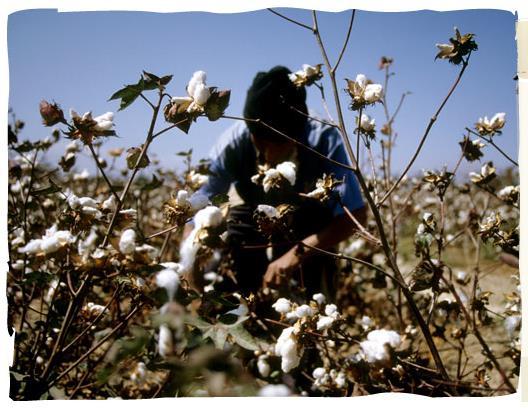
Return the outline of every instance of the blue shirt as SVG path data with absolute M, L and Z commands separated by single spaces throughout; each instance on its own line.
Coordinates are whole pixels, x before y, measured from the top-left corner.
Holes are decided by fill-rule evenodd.
M 253 205 L 264 204 L 276 204 L 270 202 L 262 187 L 252 182 L 251 177 L 257 173 L 257 151 L 251 139 L 249 130 L 243 121 L 238 121 L 223 133 L 212 150 L 210 156 L 211 161 L 209 181 L 199 191 L 211 198 L 218 194 L 227 193 L 232 183 L 238 194 L 245 203 Z M 336 188 L 345 206 L 351 211 L 362 208 L 364 204 L 356 178 L 352 171 L 323 159 L 301 146 L 297 146 L 297 165 L 296 182 L 294 188 L 296 192 L 307 193 L 315 189 L 315 182 L 325 174 L 333 174 L 337 179 L 345 181 Z M 298 141 L 309 146 L 325 156 L 341 163 L 349 164 L 346 152 L 341 137 L 335 128 L 321 123 L 312 119 L 308 119 L 304 133 Z M 329 200 L 326 204 L 335 216 L 345 213 L 336 199 Z

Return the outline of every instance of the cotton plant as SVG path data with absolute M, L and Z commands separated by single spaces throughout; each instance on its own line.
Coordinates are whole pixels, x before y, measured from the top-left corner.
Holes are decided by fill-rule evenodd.
M 206 83 L 207 75 L 204 71 L 200 70 L 194 72 L 186 88 L 187 96 L 180 96 L 172 97 L 170 103 L 164 107 L 164 113 L 166 121 L 172 123 L 187 134 L 192 122 L 202 115 L 206 116 L 209 120 L 214 121 L 220 118 L 223 114 L 229 103 L 230 95 L 230 90 L 226 90 L 218 91 L 216 87 L 208 87 Z
M 257 174 L 251 177 L 251 181 L 255 184 L 262 186 L 265 193 L 267 193 L 272 189 L 279 189 L 287 185 L 294 186 L 296 179 L 296 173 L 297 169 L 295 163 L 289 161 L 285 161 L 274 167 L 270 167 L 269 165 L 259 165 Z
M 345 89 L 352 99 L 350 107 L 353 110 L 358 110 L 381 101 L 383 94 L 383 89 L 382 85 L 374 83 L 363 74 L 358 74 L 354 80 L 347 79 L 347 88 Z
M 503 111 L 499 113 L 497 113 L 490 119 L 486 116 L 479 118 L 475 124 L 475 128 L 481 136 L 492 136 L 497 134 L 501 134 L 501 130 L 504 126 L 506 122 L 506 115 Z
M 318 80 L 320 80 L 323 76 L 322 68 L 322 64 L 318 64 L 314 66 L 307 64 L 303 64 L 302 69 L 289 74 L 289 79 L 296 87 L 309 86 L 313 84 Z
M 24 246 L 18 248 L 18 252 L 29 255 L 42 255 L 46 256 L 51 255 L 63 248 L 73 243 L 75 238 L 69 230 L 58 230 L 58 225 L 53 225 L 52 227 L 48 228 L 42 238 L 32 239 Z
M 367 339 L 360 343 L 361 353 L 361 358 L 362 358 L 369 363 L 379 364 L 384 365 L 390 363 L 390 350 L 398 347 L 401 343 L 401 336 L 395 331 L 383 329 L 375 330 L 368 332 Z
M 162 208 L 166 221 L 171 224 L 184 224 L 190 218 L 209 204 L 209 200 L 206 196 L 199 192 L 196 192 L 192 194 L 185 190 L 179 190 L 173 197 L 164 203 Z

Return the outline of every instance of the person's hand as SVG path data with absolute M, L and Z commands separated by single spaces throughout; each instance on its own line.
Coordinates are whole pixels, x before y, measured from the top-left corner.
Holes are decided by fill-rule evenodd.
M 263 288 L 271 286 L 278 286 L 291 276 L 292 272 L 300 266 L 301 261 L 296 252 L 296 246 L 279 258 L 269 264 L 263 279 Z

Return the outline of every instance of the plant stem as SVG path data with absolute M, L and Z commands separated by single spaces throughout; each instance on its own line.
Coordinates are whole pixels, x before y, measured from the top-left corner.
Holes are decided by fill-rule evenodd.
M 398 179 L 387 192 L 385 195 L 377 204 L 378 208 L 388 198 L 400 183 L 405 176 L 408 172 L 414 163 L 420 152 L 433 126 L 448 100 L 455 90 L 459 83 L 468 65 L 470 54 L 469 54 L 467 59 L 463 61 L 463 66 L 451 88 L 446 96 L 433 116 L 431 117 L 424 133 L 417 148 L 414 153 L 411 159 Z

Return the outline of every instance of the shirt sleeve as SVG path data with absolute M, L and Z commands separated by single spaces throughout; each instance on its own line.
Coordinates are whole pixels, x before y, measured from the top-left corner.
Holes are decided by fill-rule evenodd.
M 343 180 L 343 183 L 336 187 L 336 193 L 339 194 L 344 205 L 351 211 L 359 209 L 365 206 L 362 196 L 360 187 L 355 175 L 352 171 L 336 164 L 328 162 L 328 173 L 333 174 L 337 180 Z M 335 142 L 329 152 L 328 157 L 337 162 L 349 165 L 348 156 L 340 137 L 335 130 L 331 131 L 336 134 L 332 135 Z M 329 204 L 330 205 L 334 216 L 342 215 L 345 211 L 336 199 L 332 199 Z

